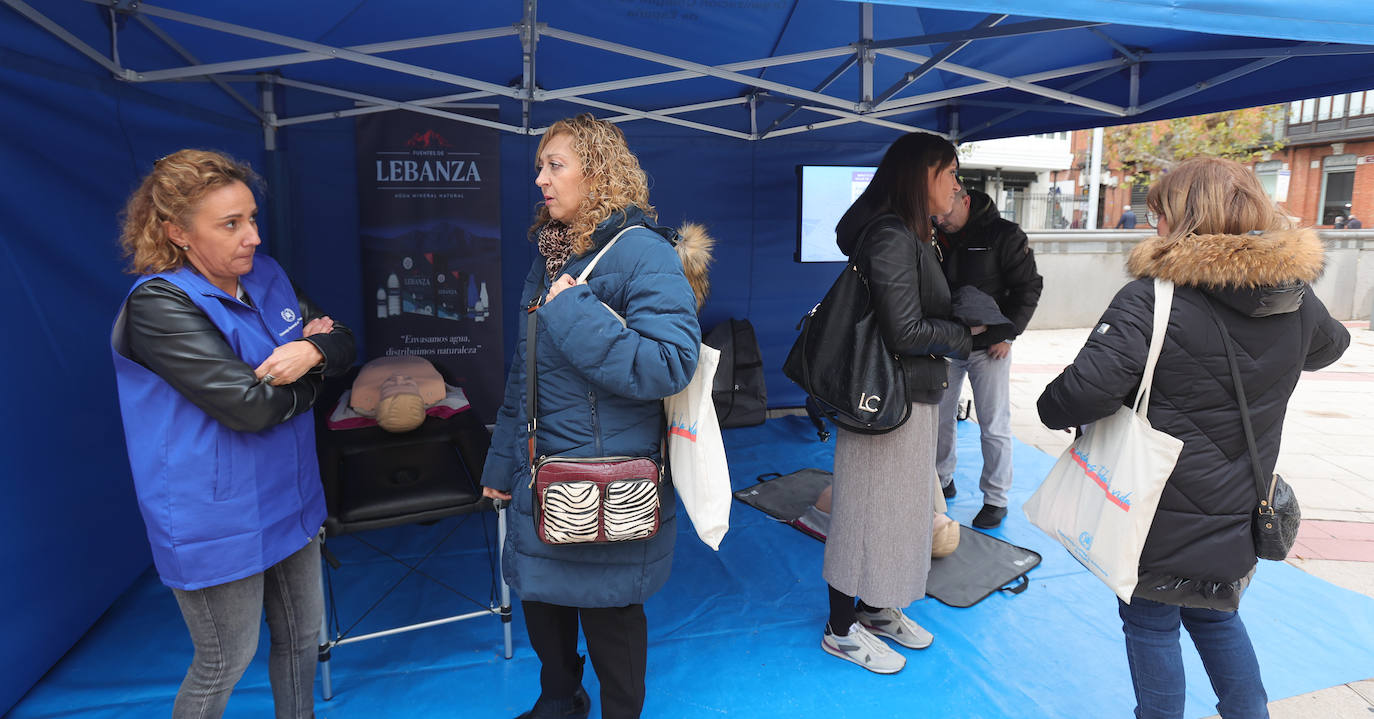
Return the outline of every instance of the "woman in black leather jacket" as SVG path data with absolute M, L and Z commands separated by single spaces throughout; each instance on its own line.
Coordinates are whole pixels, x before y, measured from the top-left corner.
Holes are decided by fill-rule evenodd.
M 956 149 L 948 141 L 928 133 L 910 133 L 898 139 L 888 150 L 868 187 L 836 226 L 838 244 L 867 278 L 884 345 L 868 349 L 901 356 L 912 414 L 901 427 L 882 435 L 840 432 L 837 438 L 830 532 L 827 539 L 823 574 L 829 586 L 831 613 L 821 641 L 824 651 L 878 673 L 895 673 L 905 666 L 905 659 L 876 637 L 881 635 L 909 648 L 924 649 L 934 638 L 902 612 L 902 608 L 924 596 L 931 555 L 931 528 L 935 506 L 935 456 L 938 404 L 946 382 L 946 357 L 967 357 L 971 343 L 971 330 L 952 320 L 950 294 L 932 244 L 931 216 L 948 213 L 958 189 Z
M 184 150 L 160 159 L 128 201 L 121 240 L 137 279 L 121 308 L 112 333 L 112 350 L 132 476 L 159 577 L 175 594 L 196 653 L 174 702 L 172 717 L 221 717 L 231 692 L 257 650 L 259 627 L 265 612 L 271 636 L 269 674 L 277 717 L 313 718 L 313 687 L 322 605 L 317 535 L 326 513 L 315 450 L 312 408 L 323 376 L 344 373 L 354 361 L 354 340 L 349 329 L 325 316 L 297 293 L 278 264 L 259 253 L 252 170 L 215 151 Z

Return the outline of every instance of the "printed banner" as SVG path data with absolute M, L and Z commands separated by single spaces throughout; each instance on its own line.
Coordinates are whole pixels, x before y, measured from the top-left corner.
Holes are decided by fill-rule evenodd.
M 434 362 L 449 383 L 461 388 L 484 422 L 494 422 L 504 386 L 500 253 L 499 132 L 493 129 L 420 114 L 397 111 L 361 116 L 356 119 L 356 148 L 364 293 L 376 306 L 366 311 L 366 359 L 398 355 L 420 356 Z M 495 121 L 496 109 L 466 112 Z

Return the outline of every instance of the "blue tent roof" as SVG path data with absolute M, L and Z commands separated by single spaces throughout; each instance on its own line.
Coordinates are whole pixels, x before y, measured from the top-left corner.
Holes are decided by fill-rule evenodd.
M 1147 0 L 1108 2 L 1073 0 L 1054 4 L 1050 19 L 1043 3 L 1009 1 L 887 0 L 883 5 L 832 0 L 597 0 L 539 5 L 530 16 L 517 0 L 465 4 L 459 13 L 429 0 L 368 0 L 345 7 L 330 2 L 239 3 L 187 0 L 171 8 L 128 2 L 56 0 L 33 10 L 19 0 L 1 0 L 48 29 L 48 33 L 10 13 L 0 18 L 11 52 L 55 60 L 73 68 L 101 71 L 200 107 L 253 120 L 261 72 L 283 84 L 285 101 L 269 120 L 286 126 L 398 106 L 446 115 L 443 101 L 498 103 L 502 108 L 501 129 L 534 134 L 554 119 L 581 110 L 745 139 L 763 139 L 807 132 L 829 139 L 874 139 L 917 128 L 970 140 L 1148 120 L 1271 103 L 1374 87 L 1374 46 L 1356 43 L 1374 37 L 1374 3 L 1327 2 L 1316 20 L 1305 3 L 1253 0 L 1235 2 Z M 236 100 L 205 80 L 208 72 L 240 98 Z

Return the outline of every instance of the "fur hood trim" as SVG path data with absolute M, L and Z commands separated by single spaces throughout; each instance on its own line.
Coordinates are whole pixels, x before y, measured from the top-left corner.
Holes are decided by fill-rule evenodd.
M 703 306 L 709 293 L 709 265 L 713 259 L 712 252 L 715 241 L 708 233 L 704 225 L 689 222 L 684 224 L 677 230 L 679 237 L 676 248 L 687 278 L 695 294 L 698 311 Z
M 1271 231 L 1257 235 L 1191 235 L 1174 240 L 1162 237 L 1152 237 L 1141 242 L 1131 251 L 1126 268 L 1133 277 L 1167 279 L 1181 286 L 1252 288 L 1283 285 L 1297 281 L 1312 283 L 1322 274 L 1324 246 L 1313 229 Z

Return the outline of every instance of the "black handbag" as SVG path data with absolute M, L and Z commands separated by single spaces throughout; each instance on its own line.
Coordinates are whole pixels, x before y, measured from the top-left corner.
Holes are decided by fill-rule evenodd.
M 1301 518 L 1300 507 L 1292 488 L 1275 472 L 1266 484 L 1263 476 L 1245 394 L 1232 340 L 1209 300 L 1208 308 L 1222 335 L 1231 371 L 1258 496 L 1258 504 L 1252 515 L 1251 531 L 1257 558 L 1280 561 L 1286 559 L 1296 540 Z
M 878 434 L 889 432 L 902 425 L 911 415 L 901 357 L 886 350 L 872 305 L 868 280 L 851 259 L 822 300 L 799 323 L 800 333 L 783 366 L 783 372 L 811 396 L 822 412 L 843 429 L 861 433 Z M 852 256 L 859 255 L 857 246 Z

